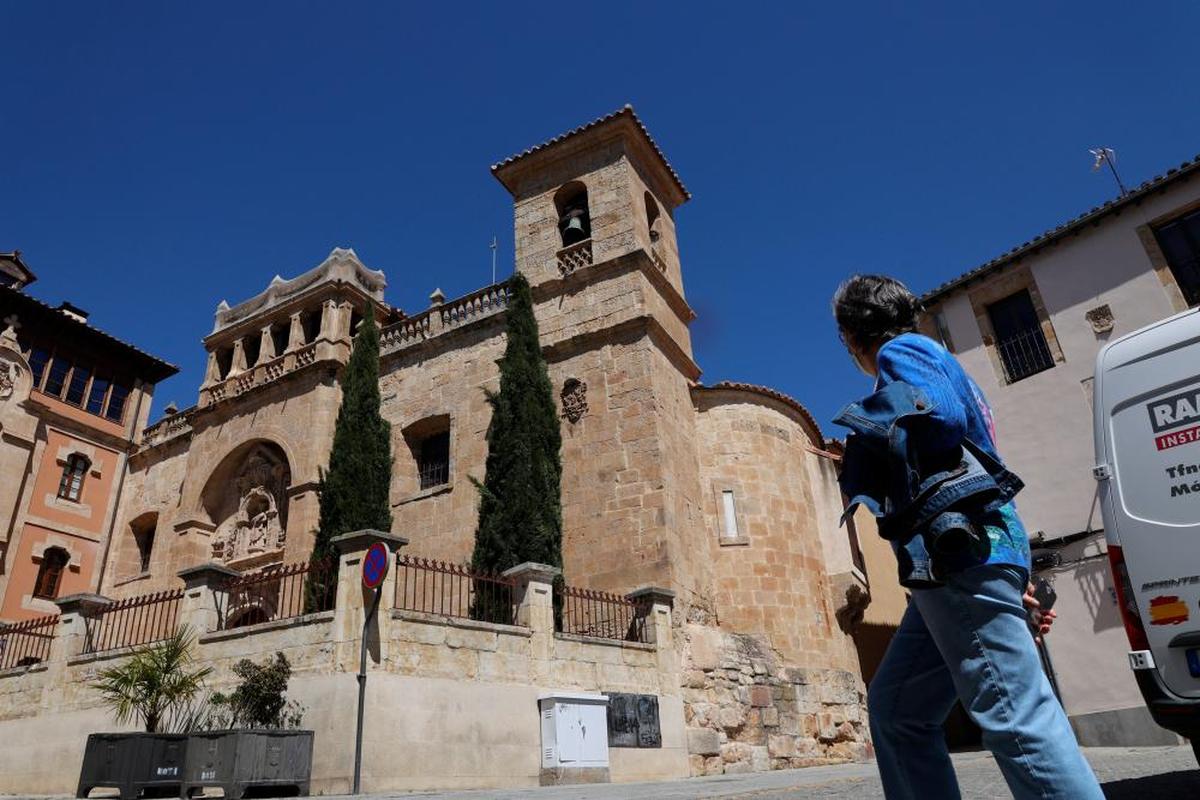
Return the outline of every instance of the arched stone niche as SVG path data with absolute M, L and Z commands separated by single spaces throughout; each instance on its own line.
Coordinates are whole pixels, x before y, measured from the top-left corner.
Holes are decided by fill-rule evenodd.
M 212 560 L 238 567 L 246 568 L 281 559 L 286 541 L 288 502 L 287 492 L 291 482 L 291 470 L 284 450 L 271 441 L 256 441 L 247 443 L 230 453 L 213 472 L 202 491 L 201 500 L 204 509 L 215 527 L 210 543 Z

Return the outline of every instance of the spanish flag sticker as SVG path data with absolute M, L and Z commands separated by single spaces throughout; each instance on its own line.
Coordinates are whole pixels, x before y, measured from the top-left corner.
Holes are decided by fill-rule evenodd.
M 1189 613 L 1187 605 L 1176 595 L 1154 597 L 1150 601 L 1150 621 L 1152 625 L 1172 625 L 1189 621 Z

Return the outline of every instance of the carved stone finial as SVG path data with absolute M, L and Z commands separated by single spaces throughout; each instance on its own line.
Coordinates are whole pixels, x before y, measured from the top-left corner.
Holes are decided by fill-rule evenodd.
M 431 307 L 435 307 L 444 304 L 446 298 L 445 295 L 440 288 L 436 288 L 430 296 Z
M 1115 324 L 1115 318 L 1110 306 L 1108 304 L 1104 304 L 1091 309 L 1085 313 L 1085 317 L 1091 325 L 1093 330 L 1097 334 L 1104 333 L 1112 330 Z

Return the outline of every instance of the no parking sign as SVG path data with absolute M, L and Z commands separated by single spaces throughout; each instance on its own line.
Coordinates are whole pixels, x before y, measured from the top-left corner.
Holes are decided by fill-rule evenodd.
M 385 544 L 381 542 L 375 542 L 368 549 L 362 561 L 362 582 L 364 587 L 374 590 L 381 585 L 388 571 L 388 550 Z

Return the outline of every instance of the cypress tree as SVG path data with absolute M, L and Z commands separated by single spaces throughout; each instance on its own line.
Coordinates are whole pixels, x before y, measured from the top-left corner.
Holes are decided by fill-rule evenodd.
M 519 273 L 508 281 L 509 299 L 506 328 L 507 340 L 504 355 L 500 362 L 499 392 L 486 392 L 493 413 L 487 435 L 488 451 L 484 483 L 473 480 L 481 495 L 472 566 L 481 571 L 498 572 L 528 561 L 562 567 L 561 455 L 561 433 L 548 370 L 541 351 L 530 286 L 525 277 Z M 483 591 L 477 591 L 473 617 L 508 623 L 511 610 L 491 601 Z
M 305 603 L 310 612 L 332 607 L 337 580 L 337 551 L 330 541 L 337 536 L 360 529 L 390 531 L 392 520 L 389 499 L 392 463 L 390 448 L 390 424 L 380 416 L 379 367 L 379 331 L 369 312 L 355 335 L 352 352 L 342 378 L 342 402 L 338 413 L 328 467 L 321 475 L 319 487 L 319 525 L 310 563 L 336 565 L 320 579 L 320 572 L 310 573 Z

